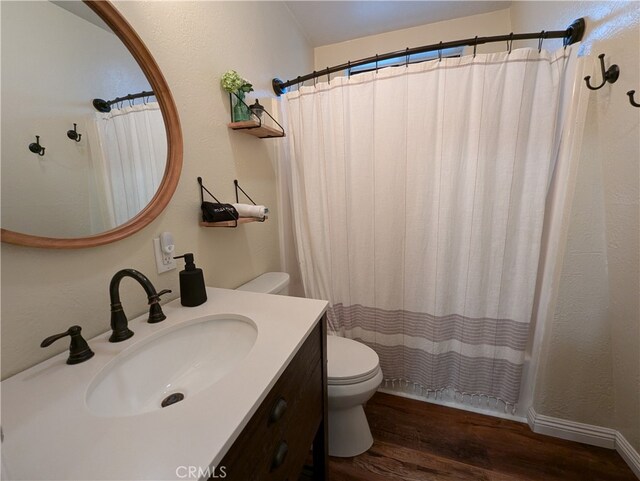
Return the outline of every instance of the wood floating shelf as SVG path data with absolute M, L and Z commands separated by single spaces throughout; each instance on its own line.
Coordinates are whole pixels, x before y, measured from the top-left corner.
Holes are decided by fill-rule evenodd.
M 258 121 L 252 120 L 246 121 L 232 122 L 227 125 L 230 129 L 241 131 L 259 138 L 265 138 L 284 137 L 285 133 L 280 130 L 260 124 Z
M 236 227 L 236 221 L 230 220 L 232 221 L 208 222 L 200 221 L 199 224 L 204 227 Z M 249 223 L 258 221 L 263 222 L 263 220 L 256 218 L 239 218 L 237 221 L 237 225 Z

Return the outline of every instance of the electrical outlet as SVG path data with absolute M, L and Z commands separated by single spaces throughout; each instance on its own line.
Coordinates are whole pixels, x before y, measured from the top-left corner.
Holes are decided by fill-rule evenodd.
M 171 250 L 171 253 L 166 253 L 162 248 L 160 239 L 159 237 L 153 239 L 155 257 L 157 270 L 158 274 L 160 274 L 172 270 L 176 268 L 176 262 L 173 258 L 173 250 Z

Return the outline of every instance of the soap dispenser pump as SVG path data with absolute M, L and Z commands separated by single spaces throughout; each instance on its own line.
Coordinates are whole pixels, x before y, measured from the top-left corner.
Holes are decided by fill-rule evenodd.
M 184 258 L 185 262 L 185 269 L 179 273 L 180 286 L 181 304 L 187 307 L 194 307 L 203 304 L 207 299 L 205 283 L 202 269 L 196 267 L 194 261 L 194 257 L 193 253 L 188 253 L 173 258 Z

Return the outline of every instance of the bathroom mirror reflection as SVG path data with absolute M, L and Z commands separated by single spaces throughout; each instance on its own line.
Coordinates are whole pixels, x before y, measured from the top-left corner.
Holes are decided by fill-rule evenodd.
M 162 183 L 167 161 L 167 138 L 161 109 L 155 97 L 147 96 L 114 104 L 109 112 L 100 112 L 91 104 L 94 98 L 109 100 L 154 89 L 128 49 L 102 19 L 81 1 L 2 1 L 2 145 L 1 150 L 2 186 L 2 229 L 30 235 L 54 238 L 82 238 L 113 230 L 134 218 L 150 203 Z M 45 152 L 33 152 L 29 147 L 37 137 Z

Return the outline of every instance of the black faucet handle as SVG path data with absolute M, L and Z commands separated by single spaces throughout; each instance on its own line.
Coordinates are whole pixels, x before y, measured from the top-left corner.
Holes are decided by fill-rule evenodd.
M 168 289 L 164 289 L 159 292 L 154 296 L 149 296 L 149 303 L 150 307 L 149 314 L 148 323 L 155 323 L 160 322 L 166 319 L 166 316 L 163 312 L 159 302 L 162 295 L 172 292 L 172 291 Z
M 43 340 L 41 344 L 42 348 L 50 346 L 54 342 L 67 336 L 71 337 L 69 352 L 69 357 L 67 360 L 67 364 L 75 364 L 83 362 L 94 356 L 94 352 L 90 348 L 88 344 L 81 334 L 81 327 L 77 325 L 72 326 L 66 331 L 62 333 L 50 336 Z

